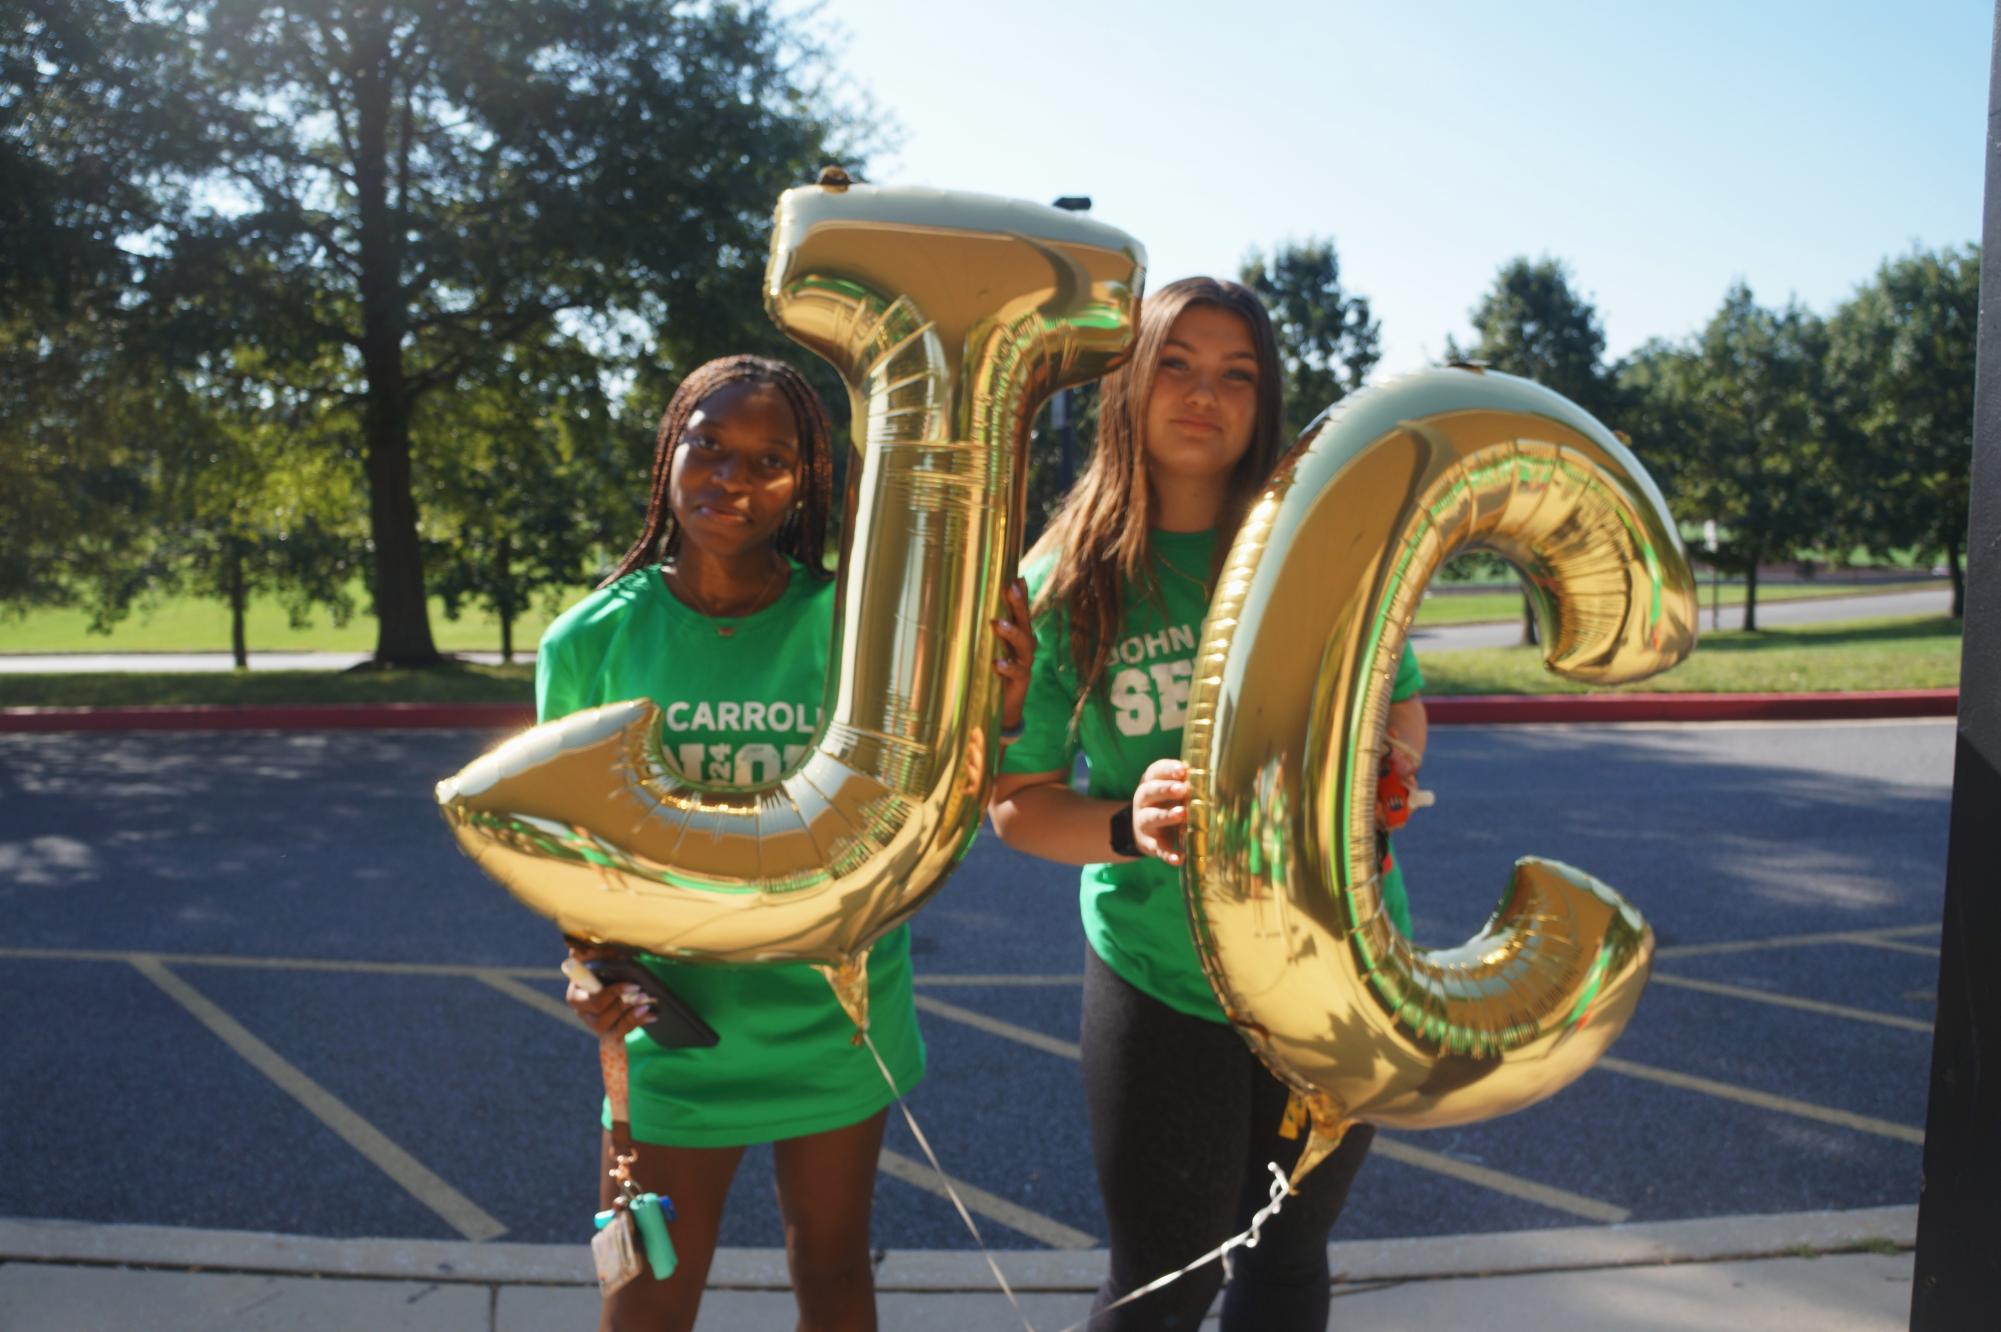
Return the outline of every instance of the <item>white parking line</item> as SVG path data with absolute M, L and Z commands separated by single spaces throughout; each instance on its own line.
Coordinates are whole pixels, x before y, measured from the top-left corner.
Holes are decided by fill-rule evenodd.
M 1372 1150 L 1397 1161 L 1594 1221 L 1619 1222 L 1631 1216 L 1628 1209 L 1418 1148 L 1378 1132 Z M 1079 1045 L 921 994 L 915 999 L 919 1009 L 1044 1052 L 1079 1061 L 1081 1053 Z
M 506 1233 L 507 1228 L 408 1153 L 334 1095 L 237 1022 L 234 1018 L 167 968 L 158 958 L 133 954 L 126 960 L 258 1071 L 301 1104 L 311 1114 L 467 1240 L 490 1240 Z

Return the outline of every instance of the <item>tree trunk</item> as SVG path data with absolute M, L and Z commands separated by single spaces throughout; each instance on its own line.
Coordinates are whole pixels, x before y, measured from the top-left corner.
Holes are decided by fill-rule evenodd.
M 1758 585 L 1758 560 L 1754 558 L 1747 564 L 1745 596 L 1744 627 L 1745 632 L 1753 632 L 1757 631 L 1756 616 L 1756 601 Z
M 227 548 L 227 589 L 231 615 L 231 639 L 234 664 L 237 670 L 248 670 L 246 620 L 247 591 L 243 571 L 243 557 L 239 544 L 232 539 Z
M 1524 646 L 1533 646 L 1539 644 L 1539 631 L 1532 600 L 1525 589 L 1522 594 L 1522 620 L 1520 644 Z
M 1958 541 L 1948 538 L 1945 547 L 1952 590 L 1950 615 L 1955 620 L 1964 620 L 1965 585 L 1964 572 L 1961 561 L 1961 554 Z
M 503 534 L 497 543 L 497 585 L 500 590 L 496 603 L 501 632 L 501 649 L 504 664 L 512 664 L 514 655 L 512 628 L 515 616 L 515 607 L 511 579 L 511 547 L 509 538 Z
M 401 269 L 404 240 L 388 198 L 388 130 L 393 90 L 388 21 L 378 15 L 374 27 L 356 37 L 354 91 L 356 116 L 355 181 L 360 230 L 362 330 L 361 350 L 367 387 L 363 431 L 374 561 L 372 587 L 379 630 L 374 660 L 380 665 L 429 666 L 441 661 L 430 630 L 411 477 L 410 420 L 413 403 L 406 384 L 403 351 L 406 317 Z

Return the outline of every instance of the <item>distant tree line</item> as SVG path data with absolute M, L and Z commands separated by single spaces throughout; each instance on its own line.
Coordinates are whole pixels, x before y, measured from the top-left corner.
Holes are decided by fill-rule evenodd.
M 757 349 L 812 363 L 763 317 L 759 289 L 773 199 L 829 161 L 863 165 L 869 124 L 806 29 L 764 0 L 675 6 L 654 0 L 0 0 L 0 612 L 82 606 L 102 628 L 161 596 L 209 596 L 230 605 L 239 661 L 250 598 L 274 596 L 295 615 L 373 616 L 380 665 L 438 662 L 427 602 L 495 613 L 504 641 L 536 598 L 588 587 L 638 529 L 656 417 L 678 377 L 711 354 Z M 1557 259 L 1510 260 L 1472 312 L 1474 343 L 1446 353 L 1540 380 L 1629 435 L 1685 523 L 1714 519 L 1723 538 L 1713 560 L 1755 587 L 1758 568 L 1804 548 L 1915 553 L 1948 565 L 1960 613 L 1972 411 L 1978 251 L 1951 247 L 1890 260 L 1828 319 L 1733 288 L 1704 330 L 1608 362 L 1600 319 Z M 1380 322 L 1343 275 L 1331 238 L 1249 254 L 1240 274 L 1274 313 L 1293 430 L 1369 380 L 1380 358 Z M 1096 395 L 1085 389 L 1036 422 L 1027 469 L 1030 531 L 1045 519 L 1091 446 Z M 809 365 L 839 416 L 846 398 L 825 366 Z

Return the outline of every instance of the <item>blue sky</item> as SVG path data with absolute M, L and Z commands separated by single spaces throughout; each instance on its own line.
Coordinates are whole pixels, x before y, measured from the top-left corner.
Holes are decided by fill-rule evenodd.
M 897 145 L 872 161 L 871 179 L 1046 199 L 1088 193 L 1096 216 L 1136 234 L 1150 249 L 1152 285 L 1193 273 L 1234 274 L 1247 249 L 1318 234 L 1335 238 L 1347 286 L 1369 297 L 1383 326 L 1384 371 L 1412 368 L 1441 355 L 1447 333 L 1467 339 L 1466 312 L 1510 256 L 1550 254 L 1570 262 L 1577 287 L 1596 301 L 1615 357 L 1654 336 L 1682 337 L 1701 326 L 1739 276 L 1768 304 L 1794 297 L 1826 314 L 1890 254 L 1978 239 L 1993 6 L 1983 0 L 1684 3 L 1319 3 L 1071 0 L 828 0 L 817 21 L 842 31 L 840 65 L 894 122 Z

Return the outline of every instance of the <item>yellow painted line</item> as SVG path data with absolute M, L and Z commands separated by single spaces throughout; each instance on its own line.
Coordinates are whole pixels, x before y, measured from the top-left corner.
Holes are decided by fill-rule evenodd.
M 1925 1021 L 1751 988 L 1655 972 L 1651 977 L 1653 983 L 1852 1020 L 1867 1022 L 1929 1034 L 1934 1024 Z
M 885 1148 L 880 1155 L 880 1172 L 940 1197 L 949 1199 L 948 1182 L 969 1211 L 994 1220 L 1055 1249 L 1086 1250 L 1095 1247 L 1097 1242 L 1092 1236 L 961 1180 L 943 1178 L 926 1163 L 905 1156 Z
M 955 1177 L 942 1177 L 928 1165 L 884 1148 L 879 1161 L 880 1172 L 938 1196 L 949 1198 L 947 1183 L 956 1190 L 969 1211 L 995 1221 L 1056 1249 L 1091 1249 L 1097 1242 L 1092 1236 Z M 512 979 L 500 969 L 484 969 L 476 977 L 504 995 L 588 1033 L 588 1028 L 565 1003 L 549 994 Z M 921 997 L 917 1001 L 921 1007 L 932 1001 Z
M 506 1233 L 506 1227 L 422 1164 L 339 1099 L 242 1026 L 234 1018 L 171 971 L 157 957 L 130 954 L 129 963 L 196 1018 L 217 1037 L 411 1195 L 468 1240 L 489 1240 Z
M 918 988 L 932 987 L 1050 987 L 1081 986 L 1083 979 L 1082 973 L 1072 974 L 918 974 L 913 979 Z
M 1676 1088 L 1849 1129 L 1921 1145 L 1924 1140 L 1923 1131 L 1918 1128 L 1822 1106 L 1605 1055 L 1595 1064 L 1598 1068 Z
M 1379 1134 L 1372 1149 L 1401 1162 L 1602 1223 L 1624 1221 L 1630 1216 L 1629 1210 L 1415 1147 Z M 921 994 L 914 1000 L 920 1009 L 1012 1041 L 1078 1062 L 1082 1054 L 1079 1045 Z
M 1899 936 L 1935 932 L 1941 928 L 1938 923 L 1866 931 L 1839 931 L 1755 939 L 1659 947 L 1654 955 L 1660 960 L 1829 944 L 1882 944 Z M 1923 949 L 1935 953 L 1936 949 Z
M 1625 1222 L 1632 1215 L 1628 1209 L 1412 1146 L 1407 1142 L 1378 1132 L 1370 1151 L 1404 1164 L 1432 1171 L 1465 1182 L 1540 1204 L 1549 1208 L 1608 1224 Z

